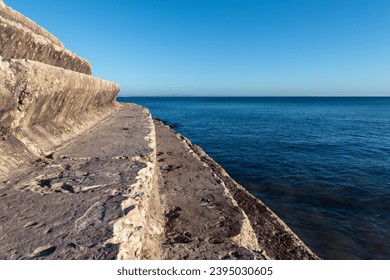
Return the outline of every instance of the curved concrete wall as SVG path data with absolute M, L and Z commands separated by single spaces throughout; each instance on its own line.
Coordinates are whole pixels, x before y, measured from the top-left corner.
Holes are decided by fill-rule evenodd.
M 27 18 L 11 9 L 0 1 L 0 41 L 5 43 L 0 43 L 0 55 L 6 58 L 24 59 L 28 59 L 41 62 L 47 64 L 90 75 L 92 72 L 92 67 L 89 62 L 66 49 L 63 46 L 54 36 Z
M 35 158 L 46 154 L 56 147 L 94 125 L 113 112 L 118 105 L 114 99 L 119 91 L 119 85 L 97 78 L 91 77 L 92 68 L 89 62 L 66 49 L 58 39 L 37 24 L 7 6 L 0 0 L 0 146 L 0 177 L 4 176 L 18 166 Z
M 119 91 L 119 85 L 98 78 L 33 61 L 6 59 L 0 59 L 0 77 L 3 82 L 0 86 L 1 107 L 0 122 L 0 136 L 3 140 L 0 146 L 4 146 L 9 139 L 16 139 L 33 155 L 41 155 L 47 153 L 56 146 L 83 131 L 114 111 L 116 105 L 115 98 Z M 7 153 L 4 150 L 0 157 L 4 158 Z M 2 169 L 10 169 L 13 165 Z M 15 151 L 12 151 L 13 156 L 15 159 Z M 8 160 L 2 159 L 9 162 L 9 154 Z
M 7 6 L 3 1 L 4 0 L 0 0 L 0 16 L 13 22 L 18 23 L 24 26 L 29 29 L 33 32 L 46 38 L 54 44 L 60 47 L 64 47 L 62 43 L 54 36 L 46 30 L 37 24 L 20 13 Z
M 216 259 L 318 259 L 274 213 L 230 178 L 220 166 L 183 136 L 176 134 L 157 122 L 157 130 L 148 111 L 135 105 L 121 106 L 114 100 L 120 89 L 117 84 L 90 76 L 91 68 L 89 63 L 62 47 L 57 39 L 20 14 L 8 8 L 0 1 L 0 205 L 3 205 L 5 238 L 0 238 L 0 258 L 15 259 L 78 259 L 158 259 L 163 258 Z M 50 232 L 42 226 L 33 233 L 27 230 L 37 224 L 50 227 Z

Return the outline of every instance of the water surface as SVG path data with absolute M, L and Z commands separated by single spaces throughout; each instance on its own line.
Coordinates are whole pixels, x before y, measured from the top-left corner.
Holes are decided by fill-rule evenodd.
M 194 143 L 199 145 L 214 159 L 223 166 L 232 177 L 264 202 L 291 227 L 294 232 L 319 256 L 326 259 L 390 259 L 390 98 L 189 98 L 136 97 L 118 99 L 123 102 L 132 102 L 148 107 L 154 117 L 162 119 L 186 136 Z

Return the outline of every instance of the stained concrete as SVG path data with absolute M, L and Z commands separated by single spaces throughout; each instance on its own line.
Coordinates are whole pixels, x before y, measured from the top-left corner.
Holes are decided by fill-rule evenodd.
M 54 44 L 60 47 L 63 47 L 63 44 L 52 34 L 40 26 L 30 19 L 6 5 L 3 0 L 0 0 L 0 16 L 8 20 L 19 24 L 27 28 L 38 35 L 42 36 L 53 43 Z
M 15 59 L 5 59 L 0 56 L 0 77 L 2 81 L 0 88 L 1 105 L 0 114 L 0 170 L 0 177 L 20 165 L 21 162 L 30 160 L 35 156 L 39 156 L 48 153 L 54 148 L 94 125 L 115 111 L 118 105 L 114 102 L 119 90 L 119 85 L 104 80 L 61 68 L 55 67 L 38 62 Z
M 227 172 L 198 146 L 193 144 L 183 136 L 181 136 L 203 163 L 207 164 L 223 182 L 239 206 L 247 215 L 251 225 L 256 235 L 257 240 L 260 247 L 270 259 L 285 260 L 315 260 L 319 259 L 292 231 L 279 217 L 260 200 L 249 193 L 246 189 L 231 178 Z
M 160 194 L 165 216 L 165 238 L 163 242 L 164 258 L 169 259 L 263 259 L 254 233 L 247 220 L 245 213 L 240 209 L 226 189 L 222 180 L 206 165 L 202 163 L 185 142 L 166 126 L 156 120 L 157 158 L 160 175 Z
M 150 215 L 138 217 L 139 223 L 136 228 L 130 225 L 121 232 L 115 232 L 115 225 L 128 220 L 129 216 L 133 217 L 132 223 L 136 224 L 136 216 L 132 212 L 139 212 L 139 206 L 149 213 L 148 201 L 151 195 L 147 190 L 148 186 L 144 185 L 142 194 L 137 185 L 142 178 L 142 170 L 150 171 L 149 166 L 155 164 L 152 136 L 154 131 L 148 111 L 136 105 L 122 106 L 116 115 L 82 134 L 62 149 L 56 151 L 48 157 L 27 164 L 21 169 L 3 180 L 0 185 L 0 259 L 116 259 L 120 253 L 131 255 L 133 259 L 143 258 L 143 250 L 148 250 L 147 245 L 126 240 L 135 245 L 134 251 L 129 251 L 128 244 L 122 244 L 120 234 L 131 230 L 132 234 L 142 236 L 142 240 L 156 238 L 151 235 L 146 223 L 153 222 Z M 108 136 L 111 137 L 111 143 L 118 143 L 106 147 Z M 82 151 L 79 156 L 68 151 Z M 106 146 L 105 150 L 99 149 Z
M 88 62 L 65 49 L 54 36 L 25 17 L 9 8 L 0 0 L 0 166 L 0 259 L 124 259 L 128 260 L 151 259 L 318 259 L 273 212 L 239 185 L 214 161 L 198 147 L 160 122 L 153 122 L 148 110 L 134 104 L 126 105 L 114 102 L 120 85 L 89 76 L 91 68 Z
M 70 70 L 90 75 L 92 72 L 92 66 L 88 61 L 78 56 L 64 47 L 61 42 L 50 33 L 26 17 L 15 11 L 1 2 L 0 7 L 0 41 L 5 43 L 0 43 L 0 55 L 6 58 L 23 59 L 27 59 Z
M 156 120 L 157 144 L 157 156 L 158 166 L 161 174 L 160 189 L 161 202 L 164 206 L 165 220 L 165 237 L 163 247 L 166 259 L 319 259 L 289 228 L 282 220 L 258 199 L 252 195 L 230 177 L 223 168 L 211 158 L 199 147 L 191 143 L 188 139 L 165 126 L 160 122 Z

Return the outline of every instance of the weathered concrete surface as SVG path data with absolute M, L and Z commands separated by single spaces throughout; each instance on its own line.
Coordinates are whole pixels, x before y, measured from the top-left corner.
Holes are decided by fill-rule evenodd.
M 287 260 L 312 260 L 319 259 L 291 230 L 280 218 L 261 201 L 246 190 L 231 178 L 224 169 L 209 156 L 198 146 L 193 144 L 185 137 L 181 136 L 203 163 L 207 164 L 223 182 L 239 206 L 247 215 L 251 225 L 257 237 L 258 244 L 268 257 L 272 259 Z
M 19 165 L 23 160 L 30 160 L 32 157 L 49 153 L 52 149 L 92 126 L 116 110 L 115 98 L 119 91 L 119 85 L 91 76 L 29 60 L 5 59 L 0 58 L 0 96 L 1 100 L 0 119 L 0 177 Z
M 162 230 L 162 216 L 158 190 L 156 186 L 156 148 L 154 124 L 147 110 L 135 105 L 120 105 L 114 101 L 120 85 L 89 76 L 92 67 L 88 62 L 65 49 L 56 38 L 30 20 L 9 8 L 0 0 L 0 200 L 0 259 L 161 259 L 160 249 Z
M 274 213 L 230 178 L 225 171 L 198 147 L 160 123 L 156 121 L 157 131 L 148 111 L 136 105 L 120 105 L 114 100 L 120 88 L 117 84 L 89 76 L 91 69 L 89 63 L 66 50 L 56 38 L 33 22 L 9 8 L 0 0 L 0 216 L 0 259 L 271 259 L 313 259 L 317 258 Z
M 33 21 L 26 17 L 20 13 L 14 10 L 5 4 L 3 0 L 0 0 L 0 16 L 4 18 L 24 26 L 29 29 L 33 32 L 44 37 L 49 40 L 54 44 L 60 47 L 63 47 L 63 45 L 56 37 Z
M 157 152 L 158 165 L 162 175 L 160 193 L 162 202 L 165 207 L 166 224 L 165 239 L 163 246 L 166 258 L 171 259 L 311 259 L 319 259 L 274 213 L 259 200 L 250 194 L 230 177 L 227 173 L 200 148 L 181 135 L 174 132 L 157 121 L 156 125 L 157 135 Z
M 37 160 L 12 173 L 0 182 L 0 259 L 318 259 L 271 210 L 241 187 L 216 163 L 198 147 L 160 122 L 153 123 L 147 109 L 134 105 L 122 105 L 115 113 L 96 126 L 84 132 L 48 157 Z
M 160 209 L 153 176 L 156 164 L 154 126 L 149 113 L 144 109 L 136 105 L 123 106 L 116 114 L 95 127 L 85 132 L 75 139 L 67 146 L 55 152 L 50 159 L 38 160 L 15 173 L 0 183 L 0 259 L 131 259 L 160 258 L 158 246 L 161 232 L 161 218 L 156 211 Z M 83 151 L 80 155 L 74 154 L 69 151 Z M 119 144 L 106 146 L 109 141 Z
M 66 49 L 63 46 L 55 37 L 41 27 L 19 13 L 13 10 L 2 3 L 0 6 L 0 56 L 5 58 L 26 59 L 37 61 L 54 66 L 90 75 L 92 72 L 92 67 L 89 62 Z
M 219 177 L 194 154 L 186 142 L 166 126 L 156 120 L 157 150 L 158 167 L 161 173 L 160 182 L 160 195 L 165 215 L 165 238 L 163 242 L 164 259 L 265 259 L 266 255 L 259 248 L 256 237 L 245 213 L 239 208 Z

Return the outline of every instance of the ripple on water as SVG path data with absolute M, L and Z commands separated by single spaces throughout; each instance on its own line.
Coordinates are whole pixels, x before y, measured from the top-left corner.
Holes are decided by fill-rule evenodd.
M 148 107 L 155 116 L 177 125 L 175 129 L 189 138 L 201 147 L 227 170 L 232 177 L 261 199 L 287 223 L 310 248 L 323 258 L 330 259 L 390 259 L 390 187 L 390 98 L 132 98 L 120 100 L 134 102 Z

